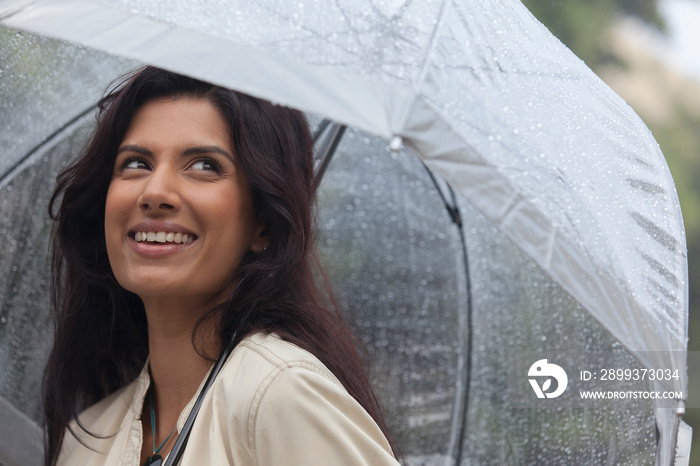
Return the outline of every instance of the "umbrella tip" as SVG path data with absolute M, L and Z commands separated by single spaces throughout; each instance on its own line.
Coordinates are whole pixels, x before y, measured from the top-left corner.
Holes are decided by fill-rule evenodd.
M 393 152 L 399 152 L 403 144 L 403 141 L 401 136 L 394 136 L 390 141 L 389 145 L 389 149 Z

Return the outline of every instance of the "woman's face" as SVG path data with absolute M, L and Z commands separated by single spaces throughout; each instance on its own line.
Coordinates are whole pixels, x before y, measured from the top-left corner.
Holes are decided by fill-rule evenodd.
M 193 300 L 204 305 L 214 304 L 232 270 L 238 266 L 246 251 L 260 252 L 267 241 L 260 236 L 264 226 L 256 220 L 249 185 L 237 165 L 226 124 L 215 107 L 207 100 L 189 98 L 173 99 L 165 98 L 150 101 L 136 112 L 119 148 L 106 200 L 105 213 L 105 232 L 108 257 L 115 277 L 124 288 L 138 294 L 146 304 L 148 299 L 175 298 Z

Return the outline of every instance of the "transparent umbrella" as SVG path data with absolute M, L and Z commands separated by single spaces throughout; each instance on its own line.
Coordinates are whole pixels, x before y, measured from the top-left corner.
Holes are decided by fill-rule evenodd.
M 450 1 L 206 2 L 4 0 L 0 5 L 0 24 L 82 45 L 77 47 L 4 30 L 1 110 L 3 239 L 1 354 L 3 366 L 2 395 L 27 418 L 37 418 L 35 388 L 24 395 L 19 387 L 35 384 L 48 333 L 37 332 L 35 345 L 25 345 L 46 314 L 40 279 L 47 223 L 35 201 L 51 189 L 45 177 L 77 146 L 92 122 L 88 109 L 110 77 L 137 63 L 148 63 L 211 81 L 329 118 L 352 128 L 343 138 L 321 184 L 320 246 L 349 319 L 369 346 L 375 380 L 393 426 L 411 464 L 570 463 L 574 461 L 671 464 L 684 403 L 682 398 L 659 408 L 648 399 L 584 404 L 573 399 L 585 384 L 580 373 L 598 368 L 667 369 L 678 376 L 648 384 L 652 388 L 686 391 L 687 290 L 685 241 L 677 198 L 666 164 L 653 138 L 635 114 L 515 0 L 455 2 Z M 538 400 L 527 378 L 533 362 L 549 358 L 568 371 L 569 390 L 559 399 Z M 22 65 L 43 78 L 22 85 Z M 49 64 L 40 52 L 54 48 Z

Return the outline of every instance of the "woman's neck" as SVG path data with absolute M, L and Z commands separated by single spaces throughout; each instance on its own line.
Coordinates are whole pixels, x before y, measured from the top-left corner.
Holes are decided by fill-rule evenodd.
M 203 313 L 212 307 L 194 306 L 184 300 L 169 303 L 151 300 L 144 302 L 148 323 L 149 347 L 149 364 L 158 422 L 160 425 L 173 425 L 183 408 L 192 398 L 220 350 L 214 326 L 211 319 L 206 320 L 200 325 L 194 339 L 193 332 Z
M 198 353 L 193 344 L 191 328 L 190 331 L 167 335 L 158 335 L 159 332 L 149 332 L 149 362 L 152 385 L 157 397 L 160 410 L 176 407 L 182 408 L 193 396 L 212 363 L 210 360 L 204 358 Z M 164 401 L 168 402 L 167 406 L 160 406 Z
M 175 426 L 182 411 L 194 395 L 219 352 L 220 347 L 213 319 L 207 319 L 202 322 L 193 339 L 193 332 L 205 311 L 214 308 L 210 303 L 191 302 L 186 299 L 143 299 L 148 323 L 149 353 L 149 367 L 151 378 L 151 390 L 149 396 L 153 401 L 156 430 L 154 434 L 150 418 L 150 407 L 151 399 L 146 400 L 142 414 L 143 438 L 140 465 L 154 452 L 154 445 L 160 445 Z M 177 435 L 173 435 L 163 446 L 159 454 L 164 458 L 170 451 L 175 442 Z

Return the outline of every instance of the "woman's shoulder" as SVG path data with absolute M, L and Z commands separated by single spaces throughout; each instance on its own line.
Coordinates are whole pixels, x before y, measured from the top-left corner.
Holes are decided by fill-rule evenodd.
M 222 371 L 219 394 L 222 398 L 215 404 L 229 408 L 229 421 L 233 423 L 239 439 L 243 440 L 251 458 L 255 458 L 254 464 L 322 464 L 308 460 L 313 457 L 338 465 L 381 464 L 396 464 L 387 441 L 374 421 L 316 356 L 274 334 L 258 334 L 247 337 L 241 342 Z
M 290 342 L 283 339 L 275 333 L 255 333 L 245 338 L 236 349 L 231 359 L 240 363 L 252 363 L 259 367 L 262 372 L 279 372 L 294 368 L 303 368 L 316 372 L 337 382 L 336 378 L 317 357 L 308 351 Z
M 265 408 L 274 410 L 289 409 L 304 402 L 316 403 L 319 399 L 330 398 L 336 403 L 344 399 L 354 401 L 334 374 L 312 353 L 274 334 L 264 334 L 258 333 L 247 338 L 241 342 L 239 352 L 231 357 L 241 377 L 229 379 L 239 394 L 242 390 L 248 406 L 249 422 L 254 422 L 254 418 Z
M 235 392 L 237 400 L 246 400 L 252 403 L 259 402 L 263 394 L 260 393 L 281 377 L 320 377 L 344 390 L 336 377 L 316 356 L 294 344 L 283 339 L 275 333 L 255 333 L 242 340 L 232 353 L 229 359 L 222 369 L 218 382 L 224 390 Z

